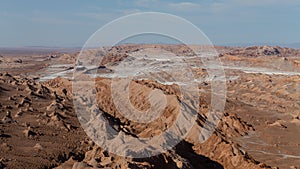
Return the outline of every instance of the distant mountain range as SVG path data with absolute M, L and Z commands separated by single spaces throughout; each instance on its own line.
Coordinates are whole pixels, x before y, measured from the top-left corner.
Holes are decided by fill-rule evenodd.
M 276 46 L 285 47 L 297 49 L 300 48 L 300 42 L 296 42 L 298 43 L 236 43 L 224 44 L 220 44 L 220 46 L 238 46 L 242 47 L 249 46 Z
M 81 49 L 81 47 L 60 47 L 42 46 L 22 46 L 18 47 L 0 47 L 0 55 L 20 55 L 39 54 L 46 54 L 58 52 L 61 53 L 68 53 L 79 52 Z M 292 48 L 296 49 L 300 49 L 300 42 L 296 42 L 298 43 L 238 43 L 218 44 L 214 44 L 215 46 L 219 46 L 238 47 L 259 46 L 276 46 Z
M 82 49 L 79 47 L 56 47 L 38 46 L 22 46 L 20 47 L 0 47 L 0 55 L 38 55 L 54 53 L 58 52 L 61 53 L 72 53 L 80 51 Z

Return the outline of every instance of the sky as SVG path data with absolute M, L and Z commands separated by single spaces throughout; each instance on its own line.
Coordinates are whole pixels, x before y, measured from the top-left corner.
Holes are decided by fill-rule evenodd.
M 161 12 L 176 15 L 185 19 L 191 22 L 204 32 L 214 45 L 247 44 L 257 43 L 284 44 L 300 43 L 300 0 L 294 0 L 205 0 L 191 1 L 151 0 L 111 0 L 107 1 L 101 0 L 53 0 L 49 1 L 43 0 L 0 0 L 0 47 L 39 46 L 64 47 L 81 47 L 93 33 L 106 24 L 119 17 L 138 12 Z

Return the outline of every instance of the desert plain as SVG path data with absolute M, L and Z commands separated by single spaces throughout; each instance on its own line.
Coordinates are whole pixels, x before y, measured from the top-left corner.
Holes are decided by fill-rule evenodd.
M 201 64 L 201 60 L 193 60 L 197 50 L 201 46 L 193 46 L 193 50 L 184 45 L 168 45 L 154 44 L 148 45 L 126 44 L 112 47 L 103 54 L 96 49 L 90 51 L 94 55 L 101 53 L 103 58 L 92 67 L 79 62 L 80 49 L 62 49 L 8 48 L 0 48 L 0 168 L 15 169 L 21 168 L 32 169 L 45 168 L 68 169 L 116 168 L 125 169 L 129 168 L 182 169 L 192 168 L 197 169 L 223 169 L 244 168 L 251 169 L 266 168 L 300 169 L 300 50 L 276 46 L 226 47 L 216 46 L 217 57 L 225 76 L 219 79 L 225 83 L 226 93 L 224 109 L 212 135 L 203 142 L 199 142 L 200 132 L 205 125 L 211 105 L 213 82 L 218 81 L 218 76 L 211 77 L 207 69 L 218 69 Z M 160 117 L 146 124 L 128 119 L 121 114 L 120 110 L 114 103 L 111 86 L 113 79 L 136 75 L 132 68 L 138 67 L 144 70 L 157 72 L 151 75 L 157 78 L 162 74 L 153 68 L 171 65 L 179 66 L 177 59 L 185 60 L 193 65 L 191 69 L 198 91 L 198 109 L 193 127 L 183 139 L 171 149 L 151 157 L 136 158 L 124 157 L 106 150 L 90 138 L 84 130 L 79 120 L 78 110 L 74 104 L 74 78 L 77 72 L 82 77 L 93 80 L 96 91 L 94 100 L 102 116 L 116 133 L 120 133 L 136 138 L 148 138 L 161 134 L 174 124 L 179 113 L 178 103 L 184 103 L 181 97 L 179 87 L 183 82 L 174 81 L 161 81 L 150 79 L 144 79 L 140 75 L 130 82 L 129 97 L 130 103 L 137 109 L 141 111 L 147 111 L 151 105 L 147 96 L 154 90 L 166 96 L 166 104 Z M 80 58 L 84 61 L 89 62 L 91 58 Z M 174 76 L 180 76 L 180 71 L 174 72 Z

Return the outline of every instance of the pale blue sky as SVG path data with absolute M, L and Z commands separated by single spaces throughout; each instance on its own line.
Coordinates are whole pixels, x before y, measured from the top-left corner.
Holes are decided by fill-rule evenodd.
M 109 1 L 99 0 L 90 0 L 86 1 L 72 0 L 11 0 L 0 0 L 0 47 L 29 46 L 75 46 L 80 47 L 94 32 L 105 24 L 119 17 L 130 13 L 152 11 L 170 13 L 184 18 L 190 21 L 202 30 L 210 39 L 214 44 L 218 44 L 254 43 L 291 43 L 300 42 L 300 23 L 299 19 L 300 13 L 300 0 L 216 0 L 182 1 L 136 0 L 129 1 L 113 0 Z

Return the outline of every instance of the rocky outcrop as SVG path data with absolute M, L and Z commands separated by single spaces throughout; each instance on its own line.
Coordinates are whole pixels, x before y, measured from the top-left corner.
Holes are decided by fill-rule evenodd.
M 225 54 L 236 56 L 236 55 L 243 56 L 253 57 L 270 56 L 276 56 L 285 57 L 289 57 L 294 56 L 292 57 L 298 56 L 300 55 L 299 51 L 295 49 L 289 48 L 285 48 L 277 46 L 274 47 L 270 46 L 251 46 L 253 47 L 248 47 L 234 48 L 230 51 Z
M 266 166 L 254 160 L 246 152 L 242 151 L 232 138 L 235 135 L 245 135 L 254 128 L 244 122 L 235 114 L 229 112 L 224 115 L 218 128 L 211 138 L 202 144 L 195 142 L 190 138 L 183 140 L 175 147 L 171 150 L 159 155 L 153 157 L 140 159 L 134 159 L 122 157 L 107 152 L 88 139 L 80 126 L 72 108 L 72 99 L 70 98 L 71 88 L 71 81 L 63 79 L 58 79 L 42 83 L 37 83 L 31 80 L 12 76 L 8 74 L 1 74 L 0 79 L 0 86 L 4 89 L 1 96 L 9 96 L 13 98 L 6 102 L 1 101 L 1 111 L 4 111 L 7 107 L 11 107 L 8 113 L 3 118 L 11 120 L 1 124 L 1 139 L 11 148 L 9 149 L 0 147 L 1 154 L 5 153 L 7 155 L 2 158 L 1 165 L 11 168 L 21 167 L 32 168 L 46 167 L 71 168 L 164 168 L 235 168 L 239 166 L 250 168 L 263 168 Z M 145 130 L 145 126 L 137 123 L 127 121 L 116 113 L 110 98 L 109 90 L 101 90 L 99 89 L 107 89 L 109 84 L 108 79 L 98 79 L 97 88 L 103 92 L 99 92 L 98 98 L 100 106 L 106 115 L 113 119 L 112 125 L 119 126 L 119 132 L 124 132 L 138 136 L 148 137 L 151 132 Z M 156 88 L 161 90 L 176 98 L 176 90 L 169 86 L 162 85 L 152 82 L 135 82 L 136 87 L 141 88 L 133 91 L 140 94 L 152 88 Z M 158 120 L 147 127 L 152 129 L 152 135 L 163 129 Z M 143 110 L 143 106 L 138 99 L 132 97 L 134 103 Z M 172 109 L 167 109 L 166 118 L 173 115 Z M 204 118 L 199 118 L 196 127 L 203 123 Z M 200 111 L 199 116 L 206 117 Z M 209 107 L 209 105 L 203 107 Z

